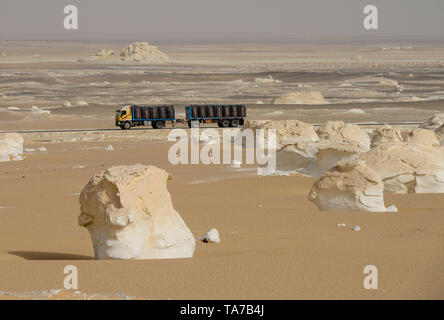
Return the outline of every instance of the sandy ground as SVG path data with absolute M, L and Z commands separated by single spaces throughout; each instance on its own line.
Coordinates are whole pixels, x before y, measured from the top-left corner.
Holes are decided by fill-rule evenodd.
M 1 61 L 0 90 L 8 97 L 0 99 L 2 111 L 1 130 L 10 131 L 57 129 L 107 129 L 99 132 L 73 132 L 25 133 L 25 148 L 46 147 L 48 152 L 26 152 L 24 161 L 0 163 L 0 298 L 12 298 L 3 292 L 17 293 L 63 288 L 64 265 L 73 264 L 79 269 L 79 288 L 82 292 L 110 295 L 116 292 L 147 299 L 388 299 L 399 298 L 444 299 L 444 233 L 443 196 L 438 194 L 386 195 L 386 204 L 396 204 L 399 213 L 321 212 L 306 198 L 315 179 L 299 176 L 256 176 L 254 165 L 237 170 L 223 165 L 171 165 L 166 157 L 170 143 L 166 140 L 169 130 L 113 130 L 113 111 L 124 103 L 156 97 L 183 106 L 189 101 L 202 101 L 209 93 L 209 100 L 247 102 L 249 119 L 295 119 L 315 123 L 338 119 L 353 122 L 419 121 L 444 110 L 440 93 L 443 89 L 442 48 L 428 45 L 384 49 L 374 46 L 339 47 L 317 50 L 315 45 L 300 47 L 290 45 L 271 48 L 264 45 L 233 45 L 222 50 L 216 45 L 160 46 L 174 62 L 166 66 L 128 66 L 78 63 L 78 59 L 94 53 L 100 47 L 121 48 L 121 44 L 54 45 L 8 42 L 0 49 L 8 55 Z M 95 261 L 88 231 L 76 225 L 79 212 L 78 195 L 91 176 L 96 172 L 113 165 L 137 163 L 156 165 L 172 173 L 175 178 L 168 185 L 174 205 L 197 238 L 214 226 L 220 231 L 221 244 L 198 243 L 193 259 L 153 261 Z M 358 102 L 341 95 L 324 95 L 335 103 L 320 106 L 274 105 L 271 101 L 282 92 L 295 89 L 302 82 L 331 93 L 337 91 L 339 84 L 357 77 L 368 77 L 352 83 L 357 91 L 373 92 L 372 101 Z M 381 76 L 396 78 L 409 89 L 399 95 L 384 88 L 376 88 L 374 79 Z M 365 290 L 363 269 L 366 265 L 376 265 L 379 271 L 379 290 Z M 269 75 L 284 82 L 255 88 L 254 77 Z M 31 105 L 51 111 L 51 115 L 31 113 Z M 420 101 L 402 101 L 417 94 L 425 97 Z M 407 76 L 411 73 L 422 75 L 415 83 Z M 364 56 L 364 63 L 349 58 L 358 54 Z M 69 108 L 61 106 L 65 101 L 72 101 L 74 106 Z M 76 106 L 75 101 L 88 101 L 88 106 Z M 107 144 L 113 144 L 114 151 L 105 151 Z M 362 228 L 360 232 L 351 231 L 356 224 Z M 247 85 L 235 84 L 235 80 L 243 80 Z M 15 105 L 21 110 L 6 110 Z M 41 58 L 30 58 L 39 53 Z

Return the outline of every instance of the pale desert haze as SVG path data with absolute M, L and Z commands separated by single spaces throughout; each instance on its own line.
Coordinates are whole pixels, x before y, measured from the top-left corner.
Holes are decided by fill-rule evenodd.
M 188 43 L 169 41 L 0 41 L 0 265 L 0 297 L 6 299 L 438 299 L 444 298 L 444 199 L 444 45 L 432 39 L 387 39 L 378 41 L 332 42 L 295 41 L 281 42 L 210 42 Z M 172 165 L 167 154 L 174 142 L 167 140 L 171 131 L 179 128 L 191 131 L 181 123 L 158 130 L 146 126 L 123 130 L 115 126 L 115 111 L 126 104 L 174 104 L 177 118 L 184 118 L 186 104 L 245 104 L 248 112 L 243 130 L 276 129 L 276 172 L 258 176 L 256 164 Z M 64 266 L 75 265 L 79 272 L 79 292 L 63 290 Z M 378 267 L 378 290 L 366 290 L 363 285 L 365 266 Z M 222 134 L 223 129 L 211 124 L 202 124 L 200 146 L 220 146 L 210 141 L 203 131 L 208 127 Z

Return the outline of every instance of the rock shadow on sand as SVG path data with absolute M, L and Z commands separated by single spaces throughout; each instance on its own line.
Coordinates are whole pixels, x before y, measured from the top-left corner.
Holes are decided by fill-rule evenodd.
M 47 252 L 33 251 L 10 251 L 7 253 L 29 260 L 94 260 L 94 258 L 90 256 L 74 254 L 66 253 Z

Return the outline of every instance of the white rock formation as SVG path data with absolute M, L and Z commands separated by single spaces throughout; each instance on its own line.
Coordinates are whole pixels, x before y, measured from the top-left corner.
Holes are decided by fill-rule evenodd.
M 433 146 L 439 146 L 440 144 L 439 138 L 438 134 L 431 130 L 430 130 L 418 128 L 410 132 L 408 136 L 407 137 L 407 143 L 410 144 L 414 145 Z
M 329 103 L 324 97 L 320 91 L 303 91 L 299 92 L 294 92 L 286 93 L 282 95 L 274 100 L 274 104 L 289 104 L 316 105 L 327 104 Z
M 296 120 L 284 120 L 280 121 L 247 121 L 244 128 L 254 129 L 255 133 L 257 129 L 263 129 L 265 134 L 265 140 L 263 145 L 257 140 L 256 145 L 263 149 L 274 149 L 276 152 L 276 169 L 280 172 L 301 172 L 309 175 L 316 167 L 316 155 L 317 151 L 316 144 L 319 140 L 318 136 L 312 125 Z M 269 144 L 268 139 L 268 129 L 272 129 L 276 130 L 276 144 Z M 269 148 L 270 145 L 274 147 Z
M 342 142 L 342 141 L 355 142 L 364 147 L 369 148 L 371 142 L 370 138 L 366 132 L 365 132 L 358 126 L 354 124 L 346 124 L 341 121 L 329 121 L 324 124 L 318 128 L 317 133 L 320 139 L 323 140 Z
M 440 147 L 433 147 L 421 145 L 409 145 L 404 142 L 399 144 L 383 144 L 373 148 L 361 157 L 367 164 L 370 168 L 374 169 L 384 182 L 385 192 L 398 193 L 440 193 L 444 192 L 444 148 Z
M 346 124 L 341 121 L 329 121 L 318 128 L 317 133 L 320 139 L 319 143 L 317 145 L 317 168 L 311 176 L 320 177 L 327 171 L 336 166 L 341 160 L 352 160 L 357 158 L 370 149 L 370 138 L 367 133 L 360 129 L 357 125 L 351 124 Z
M 362 161 L 350 160 L 352 161 L 341 161 L 336 167 L 325 173 L 323 177 L 315 183 L 309 195 L 309 200 L 314 202 L 320 210 L 357 210 L 377 212 L 387 212 L 386 206 L 385 208 L 383 195 L 384 185 L 380 177 Z
M 36 106 L 32 106 L 31 108 L 31 112 L 37 114 L 48 114 L 48 116 L 51 112 L 50 110 L 46 110 L 40 109 L 40 108 Z
M 111 59 L 116 57 L 116 52 L 110 49 L 100 49 L 96 52 L 95 56 L 97 60 L 104 60 Z
M 439 128 L 440 126 L 444 125 L 444 113 L 440 113 L 433 116 L 422 122 L 419 126 L 419 128 L 426 129 L 435 130 Z
M 138 62 L 153 63 L 162 63 L 168 61 L 168 56 L 157 48 L 158 47 L 150 45 L 146 42 L 136 42 L 131 44 L 126 48 L 121 51 L 120 56 L 122 61 Z
M 260 84 L 273 83 L 281 83 L 282 81 L 275 79 L 270 75 L 266 76 L 268 77 L 263 78 L 259 77 L 255 78 L 254 82 Z
M 207 243 L 219 243 L 221 242 L 218 230 L 214 228 L 211 229 L 211 230 L 206 233 L 201 237 L 197 240 Z
M 7 133 L 5 134 L 0 134 L 0 162 L 13 161 L 23 160 L 23 138 L 20 134 L 12 133 Z
M 399 144 L 403 142 L 403 138 L 400 130 L 399 129 L 395 129 L 391 126 L 386 124 L 381 128 L 375 131 L 371 141 L 371 146 L 372 148 L 383 144 Z
M 178 213 L 173 207 L 167 187 L 167 180 L 172 178 L 166 171 L 153 166 L 146 166 L 138 164 L 129 166 L 115 166 L 94 175 L 85 187 L 80 195 L 81 213 L 78 218 L 79 225 L 87 228 L 91 236 L 96 259 L 146 259 L 185 258 L 192 257 L 195 249 L 195 240 L 191 232 Z

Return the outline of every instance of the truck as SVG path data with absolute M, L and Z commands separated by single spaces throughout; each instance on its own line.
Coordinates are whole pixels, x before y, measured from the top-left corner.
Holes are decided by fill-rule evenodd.
M 175 113 L 175 109 L 173 105 L 126 105 L 116 110 L 115 121 L 115 125 L 124 130 L 128 130 L 133 127 L 150 125 L 156 129 L 163 129 L 168 121 L 174 126 L 176 122 L 183 122 L 187 121 L 190 128 L 198 126 L 202 123 L 217 123 L 219 127 L 237 127 L 244 124 L 244 119 L 246 116 L 246 105 L 190 105 L 185 107 L 186 119 L 176 119 Z
M 165 126 L 168 121 L 172 123 L 176 123 L 175 111 L 174 106 L 170 105 L 149 106 L 143 105 L 127 105 L 116 111 L 115 121 L 115 125 L 119 127 L 124 130 L 128 130 L 133 127 L 140 126 L 148 126 L 150 123 L 153 128 L 157 129 L 161 129 Z

